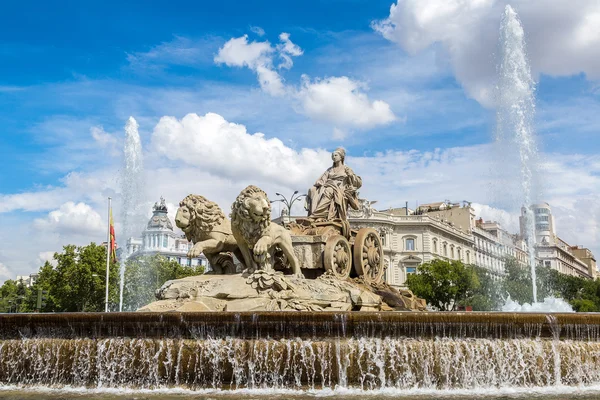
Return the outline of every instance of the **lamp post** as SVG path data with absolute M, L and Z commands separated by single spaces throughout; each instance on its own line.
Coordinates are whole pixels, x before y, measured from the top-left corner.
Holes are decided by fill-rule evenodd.
M 288 210 L 288 216 L 291 216 L 291 210 L 294 203 L 304 197 L 306 197 L 306 194 L 304 194 L 298 195 L 298 190 L 294 191 L 294 192 L 289 200 L 286 197 L 279 193 L 276 193 L 277 196 L 281 197 L 281 199 L 274 200 L 270 201 L 271 203 L 280 202 L 284 204 Z

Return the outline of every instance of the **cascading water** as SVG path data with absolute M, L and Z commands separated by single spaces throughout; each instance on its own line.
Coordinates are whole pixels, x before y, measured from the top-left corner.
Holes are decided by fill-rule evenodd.
M 511 171 L 511 168 L 516 168 L 519 185 L 512 194 L 517 207 L 524 206 L 524 234 L 527 241 L 533 288 L 533 301 L 537 303 L 537 293 L 535 264 L 535 224 L 533 215 L 530 207 L 535 199 L 538 170 L 538 154 L 533 127 L 533 121 L 535 110 L 535 101 L 534 96 L 535 86 L 526 54 L 525 37 L 523 28 L 515 11 L 511 6 L 507 4 L 502 18 L 500 30 L 500 61 L 498 67 L 496 144 L 498 148 L 497 152 L 502 156 L 503 170 Z
M 124 163 L 121 173 L 121 186 L 122 202 L 121 206 L 122 236 L 124 241 L 143 230 L 144 215 L 143 208 L 145 200 L 145 193 L 143 161 L 141 141 L 138 130 L 139 125 L 133 117 L 130 116 L 125 126 L 126 135 L 124 145 Z M 125 260 L 121 258 L 120 269 L 119 311 L 122 311 L 123 305 L 124 271 L 125 273 Z
M 194 390 L 211 389 L 256 389 L 333 390 L 337 388 L 352 388 L 364 391 L 421 389 L 437 391 L 512 388 L 597 385 L 600 381 L 600 314 L 458 313 L 329 313 L 325 312 L 277 313 L 210 313 L 89 313 L 21 315 L 0 315 L 0 388 L 4 385 L 95 388 L 142 389 L 181 388 Z

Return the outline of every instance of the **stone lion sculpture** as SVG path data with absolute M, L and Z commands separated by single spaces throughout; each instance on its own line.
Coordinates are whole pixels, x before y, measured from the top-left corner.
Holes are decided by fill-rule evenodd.
M 236 240 L 243 257 L 244 263 L 250 271 L 259 269 L 264 270 L 272 270 L 275 250 L 281 250 L 285 256 L 294 274 L 299 277 L 303 276 L 297 259 L 294 254 L 290 232 L 280 225 L 271 223 L 271 204 L 265 192 L 256 186 L 250 185 L 241 191 L 232 206 L 231 217 L 232 233 Z
M 217 204 L 199 195 L 189 194 L 179 204 L 175 219 L 176 224 L 185 234 L 187 239 L 194 244 L 188 253 L 188 257 L 197 257 L 203 253 L 209 261 L 214 273 L 219 274 L 235 273 L 236 269 L 232 256 L 226 252 L 235 254 L 239 261 L 243 261 L 242 254 L 239 249 L 236 240 L 232 234 L 231 224 Z

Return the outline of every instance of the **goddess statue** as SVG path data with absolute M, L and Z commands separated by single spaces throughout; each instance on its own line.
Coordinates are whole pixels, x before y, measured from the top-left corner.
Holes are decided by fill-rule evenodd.
M 347 211 L 349 206 L 355 209 L 359 209 L 359 204 L 357 196 L 357 191 L 362 185 L 362 179 L 352 171 L 350 167 L 344 165 L 346 151 L 342 148 L 338 148 L 332 154 L 333 165 L 325 171 L 322 175 L 309 190 L 306 200 L 306 209 L 308 212 L 308 217 L 312 219 L 332 220 L 336 219 L 347 220 Z

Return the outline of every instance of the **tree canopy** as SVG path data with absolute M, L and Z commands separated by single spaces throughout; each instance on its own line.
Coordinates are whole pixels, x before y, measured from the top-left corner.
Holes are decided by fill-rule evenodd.
M 86 246 L 67 245 L 63 247 L 63 251 L 55 253 L 53 262 L 46 262 L 40 267 L 36 281 L 29 289 L 21 282 L 7 280 L 0 288 L 0 312 L 92 312 L 105 311 L 106 247 L 92 243 Z M 158 254 L 127 261 L 125 267 L 124 310 L 134 310 L 155 300 L 154 293 L 165 281 L 204 273 L 203 267 L 182 266 L 175 261 L 170 261 Z M 109 310 L 118 311 L 119 297 L 119 264 L 111 264 L 109 272 Z M 43 299 L 43 303 L 38 310 L 38 301 Z
M 473 296 L 481 284 L 478 276 L 475 272 L 474 268 L 465 266 L 461 261 L 448 261 L 436 259 L 428 263 L 423 264 L 418 267 L 418 273 L 409 275 L 406 283 L 410 290 L 416 295 L 424 299 L 431 305 L 441 310 L 448 311 L 455 310 L 457 306 Z

